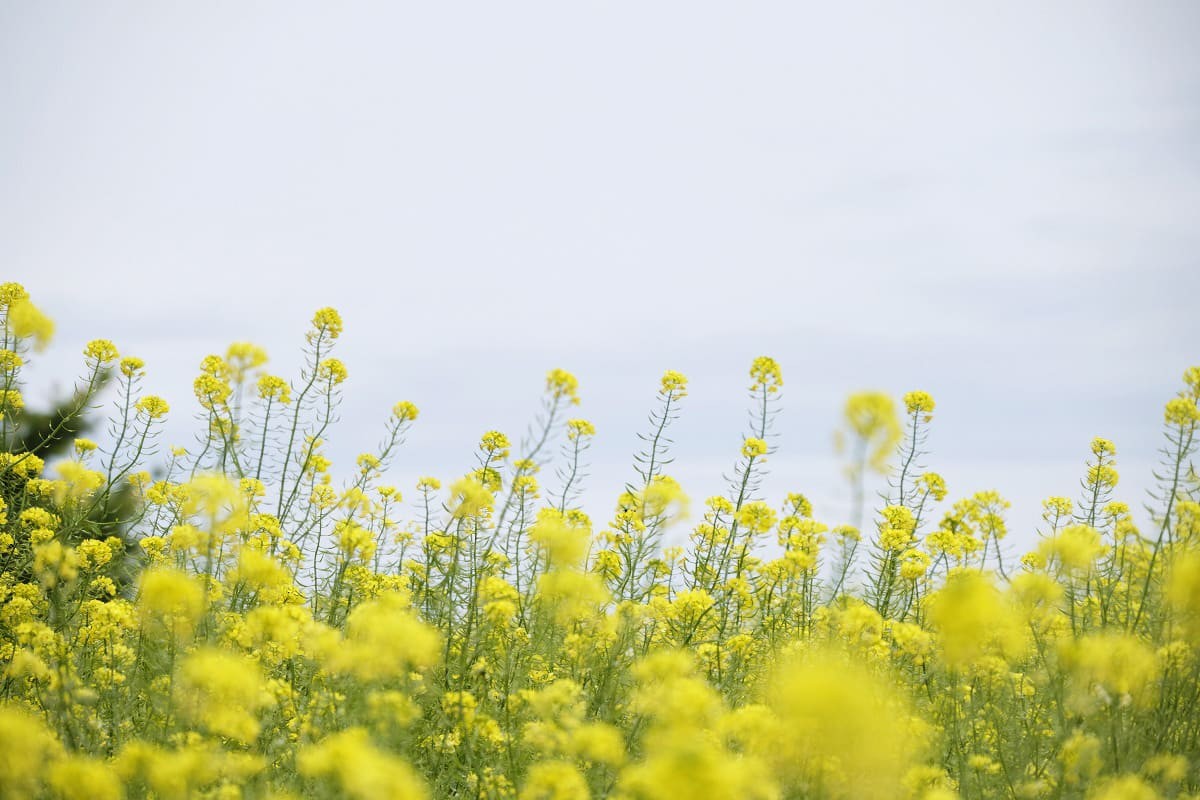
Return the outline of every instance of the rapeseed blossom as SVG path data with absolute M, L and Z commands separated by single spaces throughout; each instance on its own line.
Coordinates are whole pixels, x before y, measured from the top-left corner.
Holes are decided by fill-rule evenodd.
M 79 398 L 93 406 L 109 371 L 116 373 L 117 414 L 87 438 L 67 432 L 57 456 L 44 458 L 6 439 L 0 470 L 0 796 L 19 798 L 349 797 L 532 800 L 539 798 L 1059 798 L 1066 800 L 1200 796 L 1200 731 L 1195 703 L 1200 672 L 1200 478 L 1195 474 L 1200 367 L 1191 367 L 1162 411 L 1164 461 L 1149 516 L 1139 519 L 1135 497 L 1120 497 L 1116 442 L 1098 436 L 1081 455 L 1081 495 L 1047 497 L 1036 532 L 1013 518 L 1001 492 L 973 487 L 955 496 L 923 445 L 937 405 L 927 392 L 852 394 L 843 411 L 841 430 L 853 505 L 844 519 L 797 491 L 771 499 L 759 487 L 779 443 L 771 424 L 781 409 L 782 367 L 765 355 L 749 367 L 750 425 L 731 445 L 728 489 L 709 496 L 690 520 L 688 493 L 670 473 L 672 428 L 690 388 L 683 374 L 668 370 L 654 386 L 656 407 L 608 523 L 595 526 L 578 502 L 596 426 L 565 411 L 582 402 L 580 381 L 565 369 L 548 372 L 541 413 L 521 440 L 488 430 L 458 479 L 418 478 L 412 493 L 391 468 L 419 410 L 408 400 L 393 405 L 378 446 L 335 464 L 335 422 L 349 368 L 334 352 L 345 330 L 337 310 L 322 308 L 305 334 L 304 367 L 290 379 L 266 373 L 267 353 L 247 341 L 202 359 L 194 387 L 201 426 L 196 447 L 159 447 L 167 401 L 142 391 L 146 365 L 106 339 L 87 344 Z M 18 283 L 0 284 L 0 411 L 8 432 L 28 421 L 21 374 L 54 330 Z M 1013 552 L 1017 532 L 1038 537 L 1028 553 Z M 887 490 L 869 499 L 871 473 Z
M 866 465 L 878 472 L 886 471 L 886 459 L 892 454 L 902 435 L 900 424 L 896 414 L 894 402 L 890 396 L 879 392 L 861 392 L 850 395 L 844 409 L 845 429 L 838 432 L 836 443 L 839 450 L 852 447 L 859 453 L 860 463 L 850 466 L 858 475 Z M 853 446 L 848 443 L 851 438 L 856 442 Z
M 348 796 L 357 800 L 373 800 L 377 798 L 391 798 L 395 800 L 424 800 L 428 795 L 426 788 L 408 764 L 380 749 L 373 744 L 367 731 L 361 728 L 352 728 L 332 735 L 317 744 L 310 745 L 300 751 L 297 760 L 297 770 L 302 776 L 329 780 Z
M 259 710 L 272 702 L 259 667 L 254 661 L 214 648 L 205 648 L 190 653 L 182 662 L 173 686 L 175 705 L 181 715 L 216 734 L 247 745 L 258 735 L 260 728 L 256 715 Z
M 918 763 L 925 745 L 922 727 L 903 695 L 892 688 L 882 676 L 874 675 L 837 650 L 820 649 L 797 654 L 777 667 L 767 691 L 767 706 L 774 711 L 777 726 L 771 737 L 757 744 L 786 783 L 806 791 L 828 791 L 832 797 L 861 798 L 893 798 L 907 771 Z
M 35 350 L 40 351 L 44 350 L 53 336 L 55 329 L 53 321 L 25 297 L 17 297 L 7 302 L 7 324 L 10 331 L 18 338 L 31 341 Z

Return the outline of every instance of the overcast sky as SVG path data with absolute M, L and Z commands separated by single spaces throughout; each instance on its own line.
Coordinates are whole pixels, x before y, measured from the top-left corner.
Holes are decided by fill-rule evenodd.
M 0 263 L 59 324 L 58 338 L 34 374 L 39 385 L 71 377 L 84 341 L 104 335 L 149 363 L 150 385 L 175 405 L 170 437 L 185 444 L 193 431 L 191 382 L 201 357 L 243 338 L 266 346 L 278 371 L 293 374 L 311 311 L 334 304 L 347 321 L 340 353 L 352 374 L 332 453 L 348 457 L 374 443 L 393 400 L 410 398 L 424 411 L 394 471 L 406 487 L 421 473 L 451 478 L 471 467 L 477 436 L 494 427 L 518 436 L 536 409 L 545 370 L 562 365 L 580 376 L 586 415 L 597 424 L 586 507 L 600 519 L 610 515 L 663 369 L 681 369 L 693 382 L 678 428 L 675 473 L 697 500 L 722 490 L 745 428 L 746 370 L 756 354 L 779 359 L 786 382 L 767 499 L 802 490 L 828 523 L 844 522 L 849 511 L 831 441 L 845 395 L 854 389 L 929 390 L 938 401 L 928 465 L 944 473 L 954 497 L 993 487 L 1012 500 L 1013 534 L 1031 542 L 1042 496 L 1076 494 L 1090 437 L 1104 434 L 1119 446 L 1123 500 L 1142 501 L 1160 437 L 1161 407 L 1200 356 L 1200 5 L 1193 3 L 435 3 L 35 3 L 0 1 Z

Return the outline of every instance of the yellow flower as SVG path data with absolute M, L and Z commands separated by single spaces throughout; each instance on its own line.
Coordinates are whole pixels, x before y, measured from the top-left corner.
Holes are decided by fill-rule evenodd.
M 24 406 L 24 399 L 22 395 L 18 390 L 12 389 L 0 390 L 0 407 L 11 409 L 14 412 L 20 411 Z
M 920 413 L 925 415 L 925 421 L 929 421 L 931 415 L 935 407 L 934 401 L 932 397 L 929 393 L 921 391 L 913 391 L 905 394 L 903 399 L 906 409 L 909 414 L 916 414 Z
M 450 488 L 451 496 L 448 508 L 456 518 L 472 517 L 484 515 L 491 511 L 494 506 L 495 500 L 493 494 L 477 479 L 470 477 L 465 477 L 455 482 Z
M 1039 555 L 1046 560 L 1055 559 L 1068 571 L 1082 571 L 1090 568 L 1105 550 L 1099 531 L 1087 525 L 1078 524 L 1065 527 L 1056 535 L 1041 542 L 1038 548 Z
M 574 375 L 562 369 L 556 368 L 548 373 L 546 381 L 546 389 L 554 400 L 565 398 L 572 404 L 578 405 L 580 401 L 578 395 L 578 380 Z
M 852 542 L 856 542 L 861 540 L 861 532 L 855 527 L 848 525 L 840 525 L 833 528 L 831 532 L 839 541 L 847 543 Z
M 765 456 L 768 451 L 768 445 L 764 440 L 751 437 L 744 440 L 742 448 L 742 455 L 747 458 L 755 458 Z
M 72 460 L 59 463 L 56 468 L 62 480 L 60 488 L 55 492 L 55 501 L 61 505 L 68 500 L 77 502 L 89 498 L 105 485 L 106 477 L 104 473 L 90 469 L 80 461 Z
M 16 338 L 32 338 L 35 350 L 44 350 L 53 336 L 55 328 L 53 321 L 43 313 L 26 298 L 13 300 L 9 305 L 7 320 L 8 328 Z
M 724 708 L 718 694 L 699 676 L 687 652 L 658 649 L 634 664 L 633 673 L 638 685 L 632 706 L 651 720 L 640 761 L 626 766 L 619 775 L 618 796 L 652 800 L 685 797 L 700 800 L 737 797 L 747 800 L 766 800 L 780 795 L 759 752 L 735 752 L 725 745 L 725 737 L 717 734 Z
M 433 667 L 440 659 L 442 638 L 437 631 L 416 617 L 410 608 L 407 598 L 398 592 L 388 591 L 357 606 L 350 614 L 346 622 L 346 640 L 342 646 L 330 654 L 326 664 L 334 672 L 351 674 L 363 681 L 393 680 L 407 675 L 415 669 Z
M 893 506 L 886 506 L 882 512 L 883 519 L 880 523 L 880 544 L 886 551 L 902 551 L 912 543 L 915 531 L 915 519 L 910 509 L 904 506 Z
M 1048 518 L 1052 516 L 1059 518 L 1063 518 L 1070 517 L 1073 512 L 1073 503 L 1071 499 L 1059 496 L 1052 496 L 1047 498 L 1043 502 L 1043 508 L 1044 516 Z
M 947 492 L 946 484 L 944 479 L 940 474 L 932 472 L 928 472 L 921 475 L 917 480 L 918 485 L 935 500 L 940 502 L 945 499 Z
M 1069 785 L 1088 785 L 1094 780 L 1103 767 L 1102 745 L 1096 737 L 1077 730 L 1063 743 L 1059 756 L 1063 766 L 1063 775 L 1065 783 Z
M 291 399 L 290 387 L 286 381 L 278 376 L 262 374 L 257 381 L 257 388 L 258 394 L 261 399 L 286 405 L 290 403 Z
M 594 425 L 586 419 L 570 419 L 567 423 L 567 434 L 569 440 L 574 441 L 582 437 L 590 437 L 595 435 L 596 431 Z
M 393 406 L 392 415 L 400 422 L 410 422 L 417 419 L 419 411 L 416 405 L 409 401 L 400 401 Z
M 1175 397 L 1167 403 L 1164 414 L 1166 423 L 1182 427 L 1193 425 L 1200 421 L 1200 409 L 1194 399 L 1187 397 Z
M 544 573 L 537 579 L 537 598 L 552 607 L 555 620 L 565 626 L 578 621 L 591 614 L 608 599 L 608 595 L 598 575 L 567 569 L 561 569 Z
M 257 712 L 272 702 L 261 671 L 255 662 L 247 658 L 210 647 L 198 650 L 187 656 L 179 670 L 179 675 L 174 685 L 174 695 L 177 708 L 184 717 L 205 726 L 211 732 L 248 745 L 254 740 L 260 729 Z
M 207 373 L 203 373 L 195 379 L 193 384 L 194 394 L 203 407 L 211 410 L 223 404 L 232 393 L 232 389 L 227 382 L 220 378 Z
M 42 795 L 41 779 L 44 771 L 53 758 L 62 753 L 62 746 L 41 720 L 21 708 L 0 703 L 0 796 L 19 798 L 34 798 Z
M 833 651 L 819 651 L 787 661 L 776 670 L 767 688 L 766 703 L 777 719 L 774 735 L 759 745 L 789 786 L 795 787 L 789 795 L 807 795 L 800 787 L 821 787 L 821 792 L 840 797 L 889 799 L 897 796 L 903 777 L 919 756 L 923 743 L 906 724 L 913 714 L 902 695 L 849 657 Z
M 338 311 L 331 307 L 324 307 L 315 312 L 312 322 L 312 326 L 317 334 L 323 333 L 328 335 L 330 339 L 337 339 L 343 331 L 343 324 L 342 319 Z
M 202 513 L 209 517 L 215 517 L 220 513 L 231 508 L 244 507 L 244 498 L 239 486 L 226 474 L 219 472 L 208 472 L 195 474 L 187 484 L 185 511 L 189 513 Z
M 250 499 L 260 498 L 266 495 L 266 485 L 261 480 L 254 478 L 248 477 L 238 480 L 238 489 L 240 493 Z
M 1166 595 L 1174 610 L 1182 616 L 1185 622 L 1190 628 L 1197 641 L 1200 641 L 1200 551 L 1193 550 L 1179 555 L 1171 564 L 1166 587 Z
M 261 366 L 268 361 L 267 353 L 260 347 L 248 342 L 235 342 L 230 345 L 227 351 L 225 360 L 229 367 L 231 379 L 238 383 L 243 380 L 248 372 Z
M 0 349 L 0 371 L 5 372 L 11 372 L 23 366 L 23 360 L 19 354 L 13 350 L 9 349 Z
M 48 510 L 38 507 L 31 507 L 22 511 L 18 517 L 27 527 L 57 528 L 61 521 L 59 517 Z
M 241 548 L 237 567 L 229 574 L 230 583 L 242 582 L 247 590 L 254 592 L 264 592 L 291 586 L 291 575 L 285 567 L 269 555 L 253 547 L 245 546 Z
M 470 476 L 482 485 L 490 492 L 494 493 L 499 492 L 502 487 L 503 481 L 501 473 L 495 467 L 480 467 L 472 472 Z
M 6 308 L 15 302 L 23 300 L 28 300 L 29 296 L 28 292 L 21 283 L 14 282 L 5 282 L 0 285 L 0 307 Z
M 432 492 L 440 490 L 441 486 L 440 480 L 435 477 L 427 476 L 423 476 L 417 481 L 416 488 L 420 491 L 425 492 L 427 491 Z
M 988 774 L 998 774 L 1002 765 L 987 755 L 979 754 L 973 754 L 968 759 L 968 767 L 977 772 L 982 772 Z
M 777 517 L 773 509 L 766 503 L 762 501 L 753 501 L 743 504 L 737 515 L 737 520 L 740 525 L 756 534 L 761 534 L 766 532 L 774 526 Z
M 1020 620 L 988 576 L 975 570 L 962 569 L 951 572 L 944 585 L 927 599 L 929 621 L 938 638 L 944 660 L 951 668 L 966 669 L 988 656 L 1015 657 L 1024 651 L 1025 639 Z
M 205 611 L 206 599 L 204 589 L 185 572 L 165 567 L 156 567 L 144 571 L 141 577 L 137 603 L 139 616 L 145 626 L 161 626 L 177 634 L 183 634 L 189 631 Z
M 687 378 L 682 374 L 673 370 L 669 370 L 662 375 L 660 390 L 661 394 L 678 399 L 687 396 Z
M 529 531 L 530 540 L 546 555 L 547 563 L 550 568 L 565 567 L 578 568 L 582 563 L 590 545 L 590 532 L 587 528 L 574 525 L 555 509 L 547 508 L 540 511 L 536 522 Z
M 524 783 L 518 796 L 518 800 L 590 800 L 591 795 L 585 778 L 572 763 L 561 760 L 551 760 L 537 763 L 530 767 L 526 775 Z
M 48 589 L 56 586 L 60 583 L 73 581 L 77 577 L 78 557 L 75 549 L 63 545 L 59 540 L 52 540 L 34 548 L 34 572 L 41 584 Z
M 1200 399 L 1200 366 L 1193 366 L 1186 369 L 1183 376 L 1184 383 L 1187 387 L 1188 393 L 1195 399 Z
M 775 360 L 766 356 L 760 356 L 754 359 L 750 371 L 752 382 L 750 389 L 753 393 L 763 389 L 768 393 L 777 393 L 783 384 L 781 369 Z
M 113 556 L 113 548 L 106 542 L 96 539 L 88 539 L 81 542 L 76 549 L 80 568 L 87 570 L 102 567 L 109 563 Z
M 915 581 L 924 576 L 929 567 L 931 560 L 929 555 L 919 550 L 910 549 L 903 552 L 900 557 L 900 566 L 899 571 L 902 578 L 911 581 Z
M 207 375 L 214 378 L 224 381 L 230 377 L 231 370 L 228 364 L 221 356 L 214 354 L 209 354 L 202 359 L 200 366 L 201 374 Z
M 880 473 L 886 468 L 886 461 L 900 440 L 902 433 L 892 397 L 881 392 L 867 391 L 853 394 L 848 398 L 844 410 L 845 423 L 851 434 L 866 444 L 867 464 Z M 844 443 L 839 437 L 839 450 Z
M 358 800 L 378 800 L 383 797 L 398 800 L 425 800 L 429 794 L 417 773 L 404 761 L 375 746 L 371 741 L 367 731 L 361 728 L 349 728 L 301 749 L 297 757 L 297 770 L 301 775 L 311 778 L 329 778 L 349 797 Z
M 1152 786 L 1135 775 L 1126 775 L 1105 780 L 1088 794 L 1089 800 L 1159 800 L 1162 796 Z
M 85 357 L 100 364 L 107 364 L 116 360 L 119 356 L 117 348 L 110 340 L 102 339 L 97 339 L 89 342 L 86 346 L 84 352 Z
M 109 762 L 81 755 L 73 755 L 49 765 L 47 782 L 63 800 L 120 800 L 124 795 L 121 779 Z
M 1114 467 L 1108 464 L 1094 464 L 1089 467 L 1088 474 L 1088 483 L 1110 488 L 1115 487 L 1119 480 L 1119 473 Z
M 1143 772 L 1149 775 L 1159 777 L 1164 783 L 1178 783 L 1186 779 L 1189 769 L 1188 759 L 1183 756 L 1167 754 L 1161 754 L 1148 759 L 1143 766 Z
M 1062 656 L 1075 680 L 1072 703 L 1076 710 L 1085 712 L 1097 699 L 1103 705 L 1115 704 L 1126 705 L 1132 702 L 1141 703 L 1150 699 L 1158 671 L 1158 664 L 1152 649 L 1134 636 L 1121 632 L 1104 632 L 1090 635 L 1062 644 Z
M 318 365 L 317 375 L 320 380 L 326 381 L 331 385 L 338 385 L 345 381 L 348 376 L 348 372 L 343 364 L 339 359 L 333 358 L 327 358 Z
M 333 508 L 337 503 L 337 493 L 332 487 L 325 485 L 318 485 L 313 488 L 310 497 L 310 502 L 319 509 L 326 510 Z
M 122 374 L 129 378 L 140 376 L 143 373 L 145 364 L 142 359 L 135 357 L 128 356 L 121 359 L 119 367 Z
M 689 502 L 688 497 L 679 483 L 672 476 L 661 474 L 655 477 L 642 493 L 641 503 L 645 516 L 649 518 L 666 515 L 669 511 L 675 521 L 686 516 Z
M 499 458 L 506 458 L 509 453 L 510 443 L 508 437 L 504 434 L 498 431 L 489 431 L 483 435 L 480 445 L 480 449 L 492 456 Z
M 336 537 L 340 551 L 344 554 L 347 560 L 352 560 L 356 556 L 363 561 L 369 561 L 375 554 L 377 547 L 374 534 L 370 531 L 350 521 L 344 521 L 338 524 L 336 531 Z

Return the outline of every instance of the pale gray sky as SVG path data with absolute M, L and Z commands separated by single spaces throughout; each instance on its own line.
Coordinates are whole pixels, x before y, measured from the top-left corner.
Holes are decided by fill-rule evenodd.
M 0 262 L 59 323 L 59 338 L 36 374 L 67 378 L 86 339 L 105 335 L 149 363 L 151 385 L 174 403 L 173 439 L 190 434 L 191 380 L 201 357 L 238 338 L 260 342 L 290 374 L 312 309 L 334 304 L 347 320 L 341 354 L 352 373 L 333 452 L 347 457 L 373 443 L 393 400 L 409 397 L 424 411 L 395 470 L 401 484 L 424 472 L 450 478 L 470 467 L 477 435 L 494 426 L 517 436 L 535 410 L 545 370 L 562 365 L 580 375 L 587 415 L 599 428 L 586 503 L 597 518 L 608 516 L 663 369 L 681 369 L 693 382 L 677 432 L 677 474 L 696 499 L 721 490 L 745 426 L 745 372 L 755 354 L 776 356 L 787 380 L 768 500 L 800 489 L 831 524 L 844 520 L 846 500 L 830 442 L 847 391 L 928 389 L 939 403 L 929 464 L 946 474 L 953 497 L 991 487 L 1013 499 L 1012 527 L 1029 541 L 1043 495 L 1075 492 L 1090 437 L 1105 434 L 1120 447 L 1124 498 L 1140 502 L 1159 437 L 1160 410 L 1187 365 L 1200 362 L 1200 49 L 1200 5 L 1193 3 L 378 3 L 0 3 L 0 7 Z

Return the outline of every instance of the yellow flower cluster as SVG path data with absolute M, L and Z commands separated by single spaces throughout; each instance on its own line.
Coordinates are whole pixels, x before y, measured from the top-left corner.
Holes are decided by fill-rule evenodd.
M 852 492 L 863 511 L 845 521 L 813 516 L 823 506 L 794 491 L 776 505 L 759 492 L 783 377 L 778 362 L 762 356 L 751 364 L 751 427 L 731 456 L 729 491 L 707 498 L 690 530 L 679 532 L 690 504 L 681 484 L 663 471 L 685 376 L 665 373 L 641 452 L 608 524 L 597 530 L 576 501 L 594 425 L 561 412 L 580 401 L 578 380 L 561 369 L 548 374 L 542 415 L 519 446 L 498 430 L 485 433 L 468 474 L 448 483 L 422 476 L 407 501 L 391 482 L 390 460 L 419 411 L 408 401 L 394 405 L 381 446 L 335 466 L 328 443 L 347 369 L 330 351 L 344 331 L 340 314 L 327 307 L 312 317 L 301 375 L 288 380 L 263 373 L 266 352 L 247 342 L 203 359 L 195 385 L 203 426 L 197 448 L 156 451 L 165 400 L 140 393 L 143 365 L 104 339 L 87 344 L 89 403 L 113 364 L 126 378 L 109 439 L 65 438 L 51 463 L 12 444 L 0 456 L 0 798 L 465 798 L 494 800 L 687 798 L 943 800 L 998 797 L 1071 799 L 1200 798 L 1200 480 L 1194 472 L 1200 367 L 1187 370 L 1181 391 L 1165 406 L 1163 485 L 1143 533 L 1131 504 L 1116 498 L 1116 445 L 1097 437 L 1083 466 L 1080 498 L 1047 497 L 1035 545 L 1018 558 L 1006 499 L 991 489 L 948 500 L 947 480 L 921 465 L 935 401 L 924 391 L 903 396 L 904 425 L 892 397 L 875 391 L 851 395 L 841 424 Z M 53 330 L 18 284 L 0 284 L 0 320 L 10 349 L 0 350 L 0 376 L 15 394 L 26 358 Z M 885 498 L 867 515 L 870 471 L 887 475 Z M 19 393 L 3 398 L 6 425 L 28 423 Z M 541 445 L 565 439 L 559 464 Z
M 579 404 L 580 400 L 578 394 L 578 380 L 574 375 L 560 368 L 556 368 L 550 371 L 547 376 L 546 383 L 547 390 L 554 399 L 565 399 L 572 404 Z
M 750 389 L 754 393 L 760 391 L 773 394 L 779 391 L 783 384 L 781 368 L 775 360 L 766 356 L 760 356 L 755 359 L 751 367 L 750 374 L 752 381 Z
M 3 309 L 5 329 L 16 339 L 31 341 L 36 351 L 44 350 L 53 336 L 55 329 L 54 322 L 32 303 L 27 292 L 19 283 L 5 283 L 0 286 L 0 309 Z

